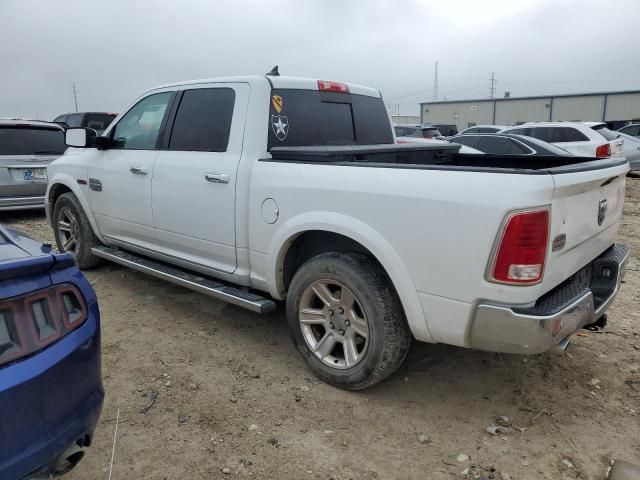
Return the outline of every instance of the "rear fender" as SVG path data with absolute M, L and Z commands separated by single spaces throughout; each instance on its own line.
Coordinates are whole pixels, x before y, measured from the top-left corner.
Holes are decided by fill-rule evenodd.
M 381 234 L 366 224 L 352 217 L 332 212 L 310 212 L 291 218 L 282 224 L 271 240 L 266 257 L 267 263 L 266 267 L 267 283 L 270 287 L 270 294 L 275 298 L 282 299 L 286 296 L 283 282 L 282 267 L 286 253 L 292 241 L 299 235 L 307 231 L 327 231 L 345 236 L 359 243 L 372 253 L 388 274 L 398 294 L 404 309 L 411 330 L 416 339 L 426 342 L 433 342 L 416 288 L 405 265 L 399 255 Z

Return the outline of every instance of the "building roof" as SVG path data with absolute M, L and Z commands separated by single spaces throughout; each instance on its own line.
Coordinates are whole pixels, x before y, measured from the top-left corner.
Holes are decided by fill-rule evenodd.
M 539 95 L 535 96 L 512 97 L 490 98 L 462 99 L 458 100 L 436 101 L 427 101 L 418 103 L 421 105 L 464 103 L 489 102 L 498 101 L 530 100 L 537 99 L 546 99 L 568 97 L 582 97 L 606 95 L 625 94 L 640 94 L 640 90 L 624 90 L 622 91 L 617 91 L 597 92 L 587 93 L 565 94 Z

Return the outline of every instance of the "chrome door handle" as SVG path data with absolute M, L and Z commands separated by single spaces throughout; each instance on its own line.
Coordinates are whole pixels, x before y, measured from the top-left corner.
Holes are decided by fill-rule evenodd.
M 141 175 L 147 175 L 148 171 L 147 172 L 147 168 L 143 167 L 131 166 L 130 168 L 130 172 L 134 174 Z
M 217 183 L 229 183 L 231 177 L 227 174 L 215 173 L 206 173 L 205 175 L 205 179 L 210 182 Z

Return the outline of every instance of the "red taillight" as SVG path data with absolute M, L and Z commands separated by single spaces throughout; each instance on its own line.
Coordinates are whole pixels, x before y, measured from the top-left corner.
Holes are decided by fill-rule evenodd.
M 87 318 L 87 310 L 85 301 L 79 291 L 71 285 L 62 285 L 0 302 L 0 365 L 32 354 L 61 338 L 84 323 Z
M 537 210 L 511 214 L 508 218 L 496 252 L 492 270 L 491 280 L 499 283 L 518 284 L 530 284 L 539 282 L 543 274 L 548 242 L 549 222 L 549 210 Z
M 611 148 L 609 143 L 596 147 L 596 157 L 603 158 L 610 157 L 611 155 Z
M 332 81 L 328 81 L 318 80 L 317 83 L 320 91 L 328 91 L 342 93 L 349 93 L 349 89 L 348 85 L 341 83 Z

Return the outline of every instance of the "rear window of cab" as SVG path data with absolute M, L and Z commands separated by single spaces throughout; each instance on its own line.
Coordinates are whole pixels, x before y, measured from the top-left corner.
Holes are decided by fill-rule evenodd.
M 381 98 L 355 94 L 295 89 L 273 89 L 270 100 L 268 149 L 277 146 L 351 145 L 374 144 L 390 144 L 394 142 L 391 126 L 386 108 Z

